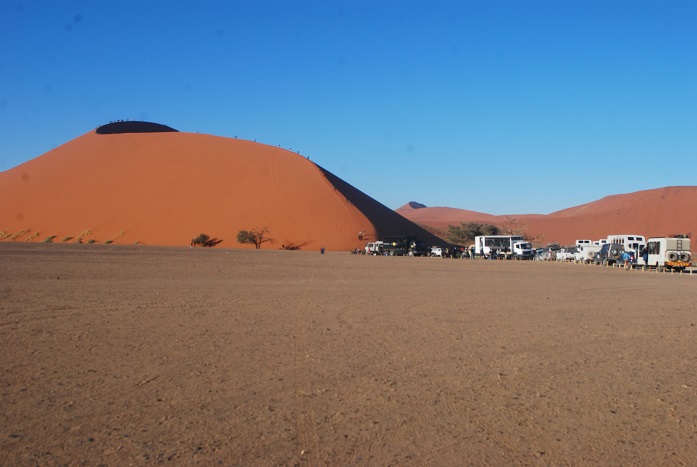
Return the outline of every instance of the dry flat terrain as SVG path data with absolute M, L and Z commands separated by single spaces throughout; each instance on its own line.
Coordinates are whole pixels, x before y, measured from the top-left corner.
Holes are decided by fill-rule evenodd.
M 0 243 L 0 465 L 191 463 L 235 465 L 300 465 L 627 464 L 688 464 L 697 459 L 697 276 L 673 275 L 569 264 L 370 257 L 337 253 L 171 248 L 161 247 Z

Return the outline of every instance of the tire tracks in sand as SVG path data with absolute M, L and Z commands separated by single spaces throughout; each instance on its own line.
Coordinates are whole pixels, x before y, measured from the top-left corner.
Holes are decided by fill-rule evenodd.
M 314 269 L 312 274 L 302 289 L 297 305 L 297 310 L 294 321 L 294 349 L 293 349 L 295 385 L 296 419 L 298 438 L 298 452 L 303 462 L 309 465 L 320 465 L 321 461 L 319 441 L 315 416 L 308 402 L 313 395 L 309 367 L 309 358 L 306 334 L 306 325 L 307 319 L 306 312 L 315 281 L 317 273 Z

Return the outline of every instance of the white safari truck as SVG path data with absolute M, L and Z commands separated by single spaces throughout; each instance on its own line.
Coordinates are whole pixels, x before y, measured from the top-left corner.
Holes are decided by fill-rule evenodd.
M 383 251 L 383 246 L 384 242 L 382 241 L 376 241 L 374 242 L 370 242 L 366 243 L 365 249 L 365 253 L 369 255 L 381 255 Z
M 531 243 L 527 241 L 521 236 L 489 235 L 491 236 L 475 236 L 475 254 L 486 258 L 517 259 L 532 259 L 534 255 L 534 251 Z
M 649 238 L 646 244 L 646 254 L 645 255 L 647 266 L 659 269 L 683 270 L 687 267 L 691 267 L 690 238 L 674 238 L 664 237 L 662 238 Z

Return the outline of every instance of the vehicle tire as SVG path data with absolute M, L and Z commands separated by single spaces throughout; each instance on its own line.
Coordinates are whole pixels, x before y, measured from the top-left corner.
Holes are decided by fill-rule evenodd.
M 668 253 L 668 260 L 673 261 L 677 261 L 679 258 L 679 256 L 677 252 L 672 252 Z
M 618 255 L 618 250 L 614 249 L 613 248 L 610 252 L 611 255 L 614 256 Z
M 691 261 L 690 260 L 690 255 L 687 253 L 681 253 L 680 256 L 680 261 L 687 262 Z

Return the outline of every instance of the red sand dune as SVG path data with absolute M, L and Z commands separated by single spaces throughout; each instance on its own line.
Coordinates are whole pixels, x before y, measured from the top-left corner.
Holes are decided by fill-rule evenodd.
M 298 154 L 275 147 L 243 140 L 171 131 L 166 127 L 151 129 L 123 121 L 123 125 L 108 125 L 79 137 L 43 155 L 0 174 L 0 238 L 19 241 L 41 241 L 52 235 L 58 243 L 67 236 L 86 241 L 185 246 L 200 233 L 222 240 L 221 247 L 244 247 L 235 240 L 238 231 L 267 226 L 274 241 L 261 247 L 275 249 L 288 244 L 303 245 L 302 249 L 350 250 L 364 245 L 365 240 L 358 240 L 358 232 L 365 231 L 367 240 L 386 235 L 415 235 L 429 242 L 437 241 L 432 235 Z
M 537 237 L 540 244 L 554 242 L 562 244 L 573 244 L 576 239 L 587 239 L 598 240 L 612 234 L 633 233 L 648 236 L 662 236 L 697 233 L 697 186 L 677 186 L 641 191 L 633 193 L 609 196 L 593 202 L 545 215 L 524 214 L 520 215 L 497 216 L 459 209 L 440 207 L 422 207 L 417 203 L 409 203 L 397 209 L 400 214 L 415 222 L 441 228 L 466 222 L 477 222 L 495 224 L 505 223 L 508 219 L 515 219 L 524 229 L 527 235 L 532 238 Z

